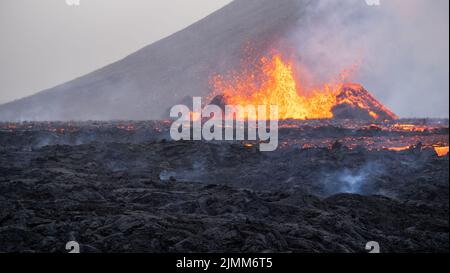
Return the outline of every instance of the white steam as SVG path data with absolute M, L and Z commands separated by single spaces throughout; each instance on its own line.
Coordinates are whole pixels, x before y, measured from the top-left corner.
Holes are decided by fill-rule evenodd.
M 369 192 L 374 181 L 385 173 L 385 168 L 381 163 L 377 162 L 370 162 L 357 169 L 350 169 L 346 168 L 342 170 L 332 172 L 326 174 L 322 182 L 326 194 L 348 193 L 355 194 L 364 194 Z
M 300 70 L 307 66 L 310 76 L 304 79 L 303 84 L 315 84 L 335 79 L 343 69 L 358 66 L 355 73 L 349 80 L 363 84 L 369 90 L 381 101 L 401 117 L 449 117 L 449 0 L 381 0 L 381 6 L 368 6 L 365 0 L 320 0 L 310 2 L 305 11 L 303 16 L 291 37 L 299 56 Z

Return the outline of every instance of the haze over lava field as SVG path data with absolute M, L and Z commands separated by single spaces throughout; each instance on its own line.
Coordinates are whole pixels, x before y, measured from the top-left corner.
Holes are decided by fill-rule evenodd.
M 279 150 L 269 153 L 260 153 L 255 142 L 227 142 L 169 141 L 170 122 L 161 122 L 5 123 L 0 126 L 0 205 L 5 209 L 0 212 L 0 252 L 62 252 L 67 241 L 74 240 L 80 243 L 82 252 L 363 252 L 368 241 L 379 241 L 383 252 L 449 252 L 448 197 L 449 162 L 448 151 L 448 120 L 403 120 L 397 123 L 376 124 L 351 121 L 293 121 L 281 122 Z

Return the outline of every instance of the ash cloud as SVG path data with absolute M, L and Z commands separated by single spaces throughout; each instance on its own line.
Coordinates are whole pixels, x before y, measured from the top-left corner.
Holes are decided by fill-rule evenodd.
M 345 68 L 356 68 L 349 80 L 363 84 L 369 90 L 383 103 L 401 117 L 449 117 L 449 2 L 445 0 L 397 0 L 381 1 L 381 6 L 368 6 L 365 0 L 348 0 L 344 1 L 323 0 L 309 2 L 304 11 L 305 16 L 300 19 L 288 42 L 294 44 L 298 53 L 299 70 L 307 67 L 308 75 L 305 79 L 303 70 L 304 85 L 333 80 Z

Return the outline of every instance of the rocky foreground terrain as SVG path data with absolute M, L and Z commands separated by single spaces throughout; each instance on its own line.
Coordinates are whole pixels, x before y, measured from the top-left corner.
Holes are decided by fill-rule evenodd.
M 448 128 L 432 132 L 383 132 L 374 127 L 370 131 L 331 127 L 303 127 L 302 131 L 281 131 L 282 140 L 303 137 L 307 140 L 331 144 L 326 146 L 284 143 L 275 153 L 260 153 L 256 143 L 173 142 L 166 139 L 167 128 L 160 124 L 153 124 L 141 129 L 117 124 L 102 129 L 90 124 L 77 127 L 69 124 L 49 129 L 47 124 L 3 126 L 0 138 L 0 252 L 65 252 L 65 243 L 74 240 L 80 243 L 83 252 L 364 252 L 367 241 L 378 241 L 382 252 L 449 252 L 449 155 L 438 156 L 434 150 L 422 143 L 435 139 L 448 140 Z M 336 141 L 350 136 L 369 145 L 382 136 L 398 137 L 402 135 L 407 139 L 420 139 L 420 143 L 405 149 L 370 149 L 362 144 L 354 147 Z M 340 136 L 330 140 L 329 135 Z

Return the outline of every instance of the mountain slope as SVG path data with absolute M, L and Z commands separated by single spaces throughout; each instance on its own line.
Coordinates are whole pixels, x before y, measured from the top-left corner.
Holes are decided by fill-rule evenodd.
M 239 63 L 243 49 L 248 42 L 260 52 L 266 50 L 298 22 L 303 11 L 314 1 L 288 0 L 275 1 L 271 0 L 236 0 L 227 6 L 183 30 L 144 48 L 113 64 L 74 80 L 25 98 L 0 106 L 0 120 L 108 120 L 112 119 L 135 120 L 160 119 L 168 116 L 168 109 L 192 96 L 203 96 L 209 93 L 209 77 L 214 73 L 225 71 Z

